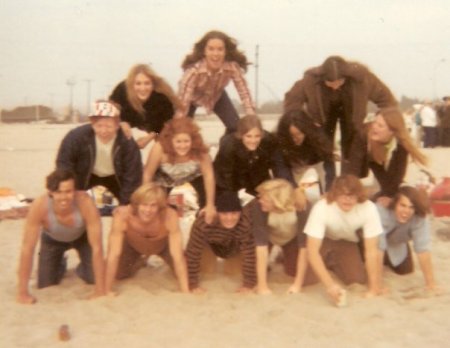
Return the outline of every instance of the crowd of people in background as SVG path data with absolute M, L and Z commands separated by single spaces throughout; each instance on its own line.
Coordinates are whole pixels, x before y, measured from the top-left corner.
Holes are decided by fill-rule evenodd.
M 450 146 L 450 97 L 444 98 L 445 104 L 435 109 L 427 102 L 417 110 L 417 116 L 404 116 L 389 88 L 363 64 L 335 56 L 327 57 L 322 64 L 307 70 L 285 95 L 284 110 L 274 130 L 263 129 L 244 76 L 248 63 L 245 54 L 238 49 L 237 41 L 220 31 L 210 31 L 201 38 L 182 62 L 183 73 L 176 94 L 165 80 L 146 64 L 137 64 L 130 69 L 128 76 L 115 87 L 108 100 L 96 102 L 87 124 L 75 128 L 64 137 L 56 157 L 56 170 L 47 177 L 47 193 L 34 201 L 27 218 L 19 265 L 18 303 L 34 303 L 37 299 L 28 291 L 34 250 L 40 239 L 37 288 L 58 284 L 63 277 L 66 267 L 65 250 L 75 247 L 81 260 L 76 272 L 86 283 L 95 284 L 94 297 L 116 293 L 116 280 L 134 276 L 152 254 L 161 257 L 175 273 L 181 291 L 199 293 L 207 291 L 200 284 L 201 267 L 217 258 L 240 259 L 242 283 L 237 291 L 270 294 L 269 255 L 275 246 L 280 247 L 285 274 L 293 278 L 287 293 L 297 293 L 305 286 L 321 281 L 333 303 L 340 306 L 346 303 L 346 286 L 354 283 L 367 284 L 367 297 L 380 296 L 387 292 L 383 282 L 384 264 L 399 274 L 411 273 L 414 268 L 408 241 L 412 240 L 429 291 L 439 291 L 432 270 L 427 197 L 417 189 L 404 183 L 407 168 L 411 161 L 426 167 L 427 160 L 412 132 L 419 124 L 423 133 L 423 147 Z M 191 184 L 198 196 L 199 210 L 184 251 L 178 214 L 167 198 L 173 188 L 187 183 Z M 113 211 L 106 258 L 103 254 L 99 211 L 84 191 L 102 184 L 116 197 L 119 206 Z M 212 158 L 195 121 L 195 111 L 199 107 L 217 115 L 225 127 L 225 133 L 220 139 L 217 155 Z M 246 114 L 240 118 L 225 89 L 231 80 L 235 85 Z M 369 193 L 360 181 L 373 172 L 379 188 Z M 378 107 L 376 114 L 368 116 L 367 107 L 370 101 Z M 151 147 L 147 158 L 142 159 L 140 149 Z M 318 174 L 312 182 L 304 179 L 313 170 Z M 134 139 L 132 128 L 145 132 Z M 341 141 L 337 147 L 336 133 L 339 128 Z M 315 195 L 310 189 L 313 183 L 319 189 Z
M 416 104 L 410 109 L 405 111 L 404 116 L 405 123 L 413 139 L 417 142 L 418 146 L 426 148 L 443 147 L 450 147 L 450 96 L 446 96 L 442 98 L 442 102 L 437 102 L 433 103 L 429 100 L 425 100 L 422 104 Z

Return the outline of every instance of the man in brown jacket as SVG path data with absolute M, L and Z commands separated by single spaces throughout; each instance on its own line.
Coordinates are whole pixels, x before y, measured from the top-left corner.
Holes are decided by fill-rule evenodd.
M 293 87 L 285 94 L 284 112 L 296 110 L 305 110 L 316 123 L 321 126 L 328 137 L 334 141 L 336 126 L 338 119 L 341 131 L 342 163 L 342 172 L 346 173 L 347 169 L 350 150 L 353 142 L 362 130 L 362 126 L 367 112 L 367 105 L 370 100 L 379 108 L 398 105 L 396 100 L 387 86 L 381 81 L 366 67 L 359 63 L 349 62 L 338 56 L 329 56 L 322 65 L 310 69 L 305 72 L 303 78 L 295 83 Z M 335 175 L 335 169 L 333 161 L 325 163 L 327 189 Z

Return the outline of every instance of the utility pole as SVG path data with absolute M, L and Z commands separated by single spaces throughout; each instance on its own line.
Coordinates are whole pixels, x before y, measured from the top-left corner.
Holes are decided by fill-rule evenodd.
M 76 83 L 75 79 L 76 78 L 72 77 L 68 79 L 67 79 L 66 83 L 69 87 L 70 94 L 69 105 L 69 117 L 72 122 L 75 123 L 74 117 L 73 106 L 73 92 L 74 86 Z
M 257 44 L 255 50 L 255 92 L 255 104 L 256 110 L 258 107 L 258 96 L 259 78 L 259 44 Z
M 87 84 L 87 95 L 86 116 L 89 116 L 90 112 L 91 96 L 91 84 L 92 80 L 90 79 L 86 79 L 84 80 Z

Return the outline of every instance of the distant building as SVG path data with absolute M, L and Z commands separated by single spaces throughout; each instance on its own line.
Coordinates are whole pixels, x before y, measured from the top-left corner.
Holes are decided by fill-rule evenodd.
M 48 107 L 40 105 L 36 105 L 32 106 L 24 106 L 16 108 L 11 111 L 7 110 L 1 110 L 1 121 L 5 123 L 32 122 L 35 121 L 43 121 L 54 120 L 54 113 L 52 109 Z

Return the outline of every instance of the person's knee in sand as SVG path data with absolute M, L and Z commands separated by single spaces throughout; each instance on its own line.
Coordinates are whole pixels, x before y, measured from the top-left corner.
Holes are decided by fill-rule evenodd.
M 18 280 L 17 301 L 21 303 L 35 303 L 36 299 L 29 291 L 29 280 L 31 275 L 34 251 L 39 239 L 41 244 L 39 253 L 38 266 L 37 287 L 42 288 L 59 284 L 66 271 L 66 259 L 64 255 L 65 251 L 75 248 L 81 260 L 75 272 L 88 284 L 95 284 L 94 297 L 104 295 L 104 266 L 101 225 L 99 213 L 91 198 L 84 192 L 75 190 L 75 178 L 73 173 L 67 170 L 57 169 L 47 177 L 47 185 L 48 193 L 37 198 L 32 204 L 26 218 L 24 233 L 19 265 Z

